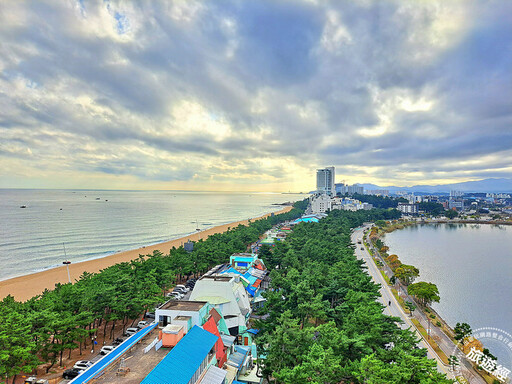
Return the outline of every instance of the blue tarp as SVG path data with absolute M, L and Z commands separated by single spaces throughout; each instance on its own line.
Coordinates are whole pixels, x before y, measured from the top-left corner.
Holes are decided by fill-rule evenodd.
M 146 377 L 141 383 L 144 384 L 187 384 L 215 344 L 218 339 L 217 336 L 195 325 L 178 343 L 166 356 Z
M 95 363 L 85 371 L 71 381 L 69 384 L 80 384 L 89 382 L 106 368 L 114 362 L 123 354 L 135 344 L 153 330 L 158 324 L 156 321 L 128 338 L 111 352 L 106 355 Z
M 248 286 L 245 288 L 249 294 L 253 297 L 255 296 L 256 289 L 251 286 Z
M 242 275 L 242 276 L 248 280 L 250 284 L 250 285 L 254 285 L 255 281 L 256 283 L 257 278 L 249 273 L 249 271 Z

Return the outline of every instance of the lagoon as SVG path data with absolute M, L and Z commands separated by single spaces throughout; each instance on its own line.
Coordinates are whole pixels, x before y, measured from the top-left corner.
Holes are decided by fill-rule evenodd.
M 473 330 L 484 327 L 498 328 L 512 334 L 512 226 L 502 226 L 479 224 L 426 224 L 413 226 L 387 234 L 383 240 L 389 247 L 389 254 L 397 254 L 402 263 L 411 264 L 419 268 L 420 276 L 416 281 L 432 282 L 438 286 L 441 299 L 440 303 L 436 303 L 432 306 L 453 328 L 457 322 L 465 322 L 470 324 Z M 498 357 L 500 361 L 508 366 L 512 365 L 512 354 L 500 343 L 490 342 L 488 346 Z

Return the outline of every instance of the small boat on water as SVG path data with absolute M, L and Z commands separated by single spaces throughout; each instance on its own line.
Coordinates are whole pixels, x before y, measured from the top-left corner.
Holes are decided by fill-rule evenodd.
M 97 197 L 96 200 L 100 200 L 102 198 Z
M 27 208 L 27 206 L 25 205 L 21 205 L 20 208 Z

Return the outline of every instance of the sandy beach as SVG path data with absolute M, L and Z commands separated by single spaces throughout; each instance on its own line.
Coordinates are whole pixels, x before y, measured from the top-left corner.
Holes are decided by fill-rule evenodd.
M 168 253 L 172 247 L 178 247 L 188 240 L 196 241 L 200 239 L 205 239 L 214 234 L 224 232 L 241 224 L 246 226 L 249 220 L 244 220 L 214 227 L 177 239 L 153 245 L 127 251 L 120 252 L 112 255 L 97 259 L 74 263 L 69 265 L 70 276 L 72 281 L 76 280 L 84 272 L 94 273 L 118 263 L 125 262 L 138 258 L 140 254 L 146 254 L 151 253 L 155 250 L 159 250 L 164 253 Z M 31 274 L 10 279 L 4 281 L 0 281 L 0 299 L 2 299 L 10 294 L 18 301 L 24 301 L 40 293 L 46 289 L 53 289 L 56 283 L 68 283 L 67 268 L 63 266 Z M 287 212 L 293 208 L 289 206 L 275 213 L 276 214 Z M 251 219 L 252 221 L 269 216 L 271 212 L 260 217 Z M 229 255 L 225 255 L 227 260 Z

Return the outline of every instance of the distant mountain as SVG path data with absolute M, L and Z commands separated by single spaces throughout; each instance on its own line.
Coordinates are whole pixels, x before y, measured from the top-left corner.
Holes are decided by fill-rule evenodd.
M 391 194 L 400 191 L 432 193 L 448 193 L 453 190 L 467 192 L 483 193 L 487 192 L 492 193 L 512 193 L 512 178 L 491 178 L 480 180 L 449 184 L 435 185 L 417 185 L 410 187 L 403 187 L 389 186 L 383 187 L 372 184 L 358 184 L 364 186 L 365 190 L 371 190 L 380 189 L 389 190 Z

